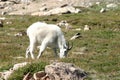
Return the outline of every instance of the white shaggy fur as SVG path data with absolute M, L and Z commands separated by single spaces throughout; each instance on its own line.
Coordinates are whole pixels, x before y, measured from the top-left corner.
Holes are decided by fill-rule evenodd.
M 54 52 L 57 57 L 57 48 L 61 49 L 60 50 L 60 55 L 59 53 L 60 58 L 62 58 L 66 57 L 68 50 L 69 50 L 73 47 L 69 48 L 69 45 L 66 45 L 66 42 L 63 34 L 60 28 L 56 25 L 52 24 L 48 24 L 41 22 L 37 22 L 35 23 L 34 23 L 30 26 L 29 27 L 27 30 L 27 34 L 29 38 L 30 42 L 30 44 L 26 51 L 26 58 L 28 58 L 28 54 L 30 53 L 31 54 L 31 58 L 34 59 L 34 57 L 33 52 L 36 46 L 40 46 L 40 50 L 38 55 L 37 58 L 39 58 L 47 46 L 51 47 L 54 51 Z

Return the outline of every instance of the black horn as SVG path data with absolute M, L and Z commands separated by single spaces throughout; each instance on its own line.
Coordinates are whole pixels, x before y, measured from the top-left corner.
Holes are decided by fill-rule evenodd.
M 70 50 L 71 50 L 73 46 L 73 42 L 72 44 L 71 47 L 68 41 L 67 43 L 67 49 Z

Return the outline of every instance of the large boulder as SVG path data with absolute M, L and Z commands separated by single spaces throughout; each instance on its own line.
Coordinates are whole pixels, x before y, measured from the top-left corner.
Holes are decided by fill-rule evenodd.
M 45 67 L 45 71 L 39 71 L 35 73 L 32 75 L 29 73 L 28 73 L 24 76 L 23 80 L 82 80 L 87 76 L 86 72 L 85 72 L 81 69 L 77 67 L 71 63 L 57 62 L 55 62 L 49 65 L 46 65 Z
M 75 8 L 72 6 L 66 6 L 64 7 L 58 7 L 51 9 L 47 11 L 43 11 L 45 10 L 41 11 L 41 9 L 39 12 L 35 12 L 31 13 L 32 16 L 39 15 L 37 16 L 49 15 L 62 14 L 73 13 L 77 13 L 81 12 L 81 10 L 77 8 Z
M 118 5 L 114 3 L 109 3 L 111 4 L 107 4 L 106 7 L 109 8 L 117 8 L 118 6 Z
M 81 69 L 77 67 L 76 67 L 71 63 L 66 63 L 60 62 L 58 63 L 54 63 L 46 66 L 45 69 L 46 74 L 48 74 L 52 76 L 53 78 L 54 76 L 54 80 L 83 80 L 86 76 L 87 74 Z
M 65 7 L 59 7 L 52 9 L 45 13 L 45 15 L 60 14 L 73 13 L 78 13 L 82 11 L 79 9 L 77 9 L 71 6 L 67 6 Z
M 29 62 L 24 62 L 22 63 L 18 63 L 13 66 L 13 67 L 8 70 L 1 72 L 0 73 L 0 78 L 3 78 L 2 79 L 3 80 L 8 80 L 8 79 L 11 75 L 12 74 L 13 74 L 15 70 L 19 70 L 18 69 L 23 67 L 27 65 L 28 63 Z M 1 80 L 1 79 L 0 79 L 0 80 Z

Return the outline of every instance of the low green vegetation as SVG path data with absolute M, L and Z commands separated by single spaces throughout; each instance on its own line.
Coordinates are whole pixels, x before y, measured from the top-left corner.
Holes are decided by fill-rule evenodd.
M 37 71 L 44 70 L 44 66 L 52 62 L 53 61 L 61 61 L 75 64 L 77 66 L 83 69 L 88 73 L 88 77 L 84 80 L 120 80 L 120 40 L 120 10 L 113 10 L 103 13 L 99 13 L 99 11 L 94 11 L 90 9 L 83 11 L 82 13 L 74 14 L 55 15 L 49 16 L 44 16 L 40 17 L 36 16 L 4 16 L 7 18 L 4 23 L 4 27 L 0 29 L 0 71 L 8 70 L 16 63 L 25 62 L 31 62 L 31 64 L 23 68 L 16 71 L 14 72 L 16 73 L 12 75 L 9 80 L 22 80 L 23 75 L 29 72 L 33 73 Z M 36 60 L 32 60 L 31 58 L 27 59 L 23 58 L 15 58 L 18 57 L 25 57 L 25 53 L 27 46 L 28 48 L 29 41 L 28 37 L 26 35 L 19 37 L 14 36 L 14 34 L 15 34 L 22 31 L 26 31 L 27 27 L 33 23 L 39 21 L 44 21 L 47 23 L 51 23 L 55 24 L 61 21 L 61 20 L 65 20 L 70 24 L 71 24 L 73 29 L 67 30 L 66 31 L 64 27 L 62 27 L 65 37 L 69 42 L 73 42 L 74 45 L 73 48 L 69 53 L 67 58 L 63 59 L 55 58 L 52 50 L 51 49 L 47 49 L 41 57 L 40 59 Z M 82 37 L 78 39 L 71 41 L 70 40 L 70 39 L 76 32 L 80 32 Z M 84 54 L 75 54 L 75 52 L 79 52 L 80 48 L 81 48 L 86 46 L 87 50 Z M 83 31 L 84 25 L 89 25 L 92 29 L 88 31 Z M 81 31 L 77 31 L 74 29 L 79 28 L 83 29 Z M 35 54 L 37 57 L 38 51 L 36 49 Z M 6 22 L 10 22 L 9 21 L 13 23 L 11 24 L 6 24 Z
M 15 79 L 20 80 L 22 80 L 23 76 L 24 75 L 25 75 L 29 72 L 32 74 L 38 71 L 40 71 L 44 70 L 46 64 L 47 66 L 47 63 L 46 62 L 42 62 L 40 61 L 38 62 L 34 62 L 30 64 L 25 67 L 21 68 L 14 72 L 15 73 L 11 76 L 10 76 L 9 80 L 17 80 Z

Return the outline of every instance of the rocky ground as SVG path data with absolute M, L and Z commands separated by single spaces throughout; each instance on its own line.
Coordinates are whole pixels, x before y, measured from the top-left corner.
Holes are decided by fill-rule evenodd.
M 39 71 L 35 73 L 32 75 L 30 72 L 26 74 L 25 75 L 23 79 L 24 80 L 82 80 L 87 77 L 87 73 L 83 70 L 77 67 L 73 64 L 71 63 L 55 62 L 49 65 L 46 65 L 45 67 L 45 71 Z M 2 79 L 8 80 L 11 75 L 12 74 L 17 70 L 20 68 L 21 68 L 27 65 L 27 64 L 31 64 L 27 62 L 24 62 L 22 63 L 15 64 L 12 68 L 11 67 L 8 71 L 0 72 L 0 80 L 4 80 Z
M 74 7 L 74 6 L 89 7 L 93 5 L 94 4 L 98 4 L 102 1 L 104 0 L 1 0 L 0 3 L 0 14 L 3 15 L 7 14 L 10 15 L 23 15 L 27 14 L 32 15 L 30 14 L 35 15 L 47 15 L 45 14 L 50 15 L 51 13 L 51 10 L 50 12 L 47 11 L 54 9 L 56 10 L 54 10 L 52 12 L 60 13 L 64 13 L 71 12 L 71 11 L 68 10 L 72 10 L 72 14 L 73 13 L 77 13 L 81 11 L 77 9 L 77 11 Z M 120 0 L 113 0 L 115 1 L 107 0 L 107 2 L 116 2 Z M 60 12 L 57 12 L 55 11 L 59 11 Z M 62 8 L 66 7 L 65 8 L 65 9 Z M 67 10 L 66 8 L 67 5 Z M 71 7 L 72 5 L 72 9 Z M 55 8 L 57 8 L 57 10 L 56 9 Z

